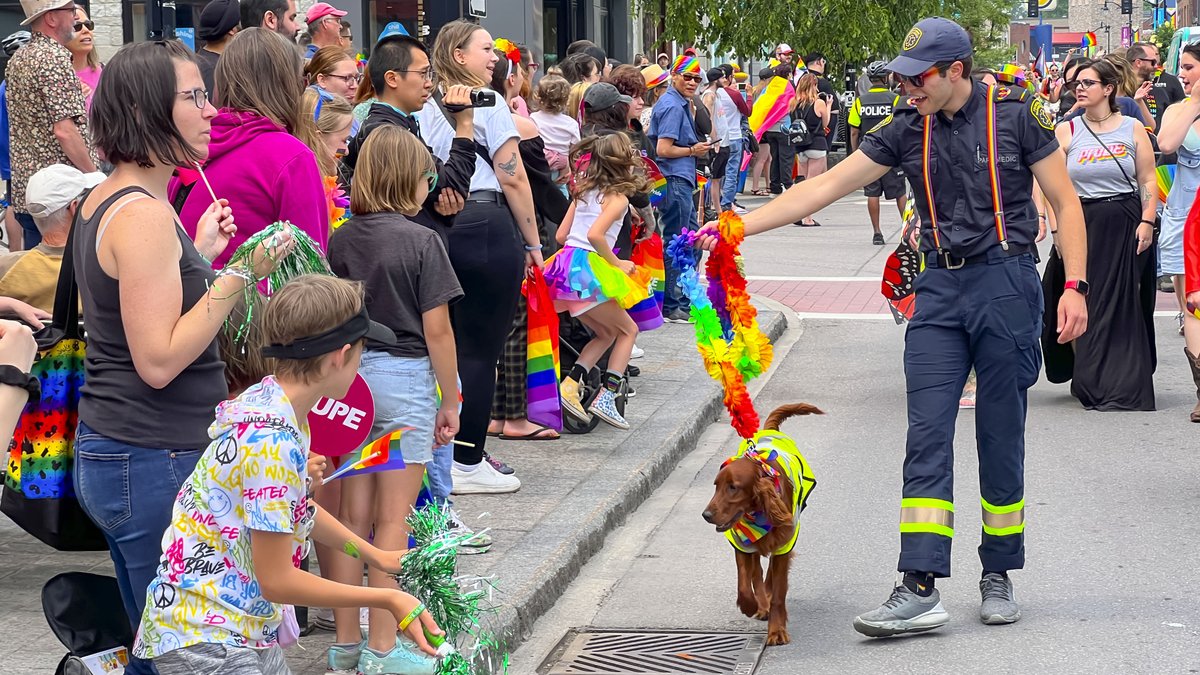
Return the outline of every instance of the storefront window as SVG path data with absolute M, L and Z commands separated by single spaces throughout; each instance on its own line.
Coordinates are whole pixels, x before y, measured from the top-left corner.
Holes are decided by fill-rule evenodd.
M 147 40 L 148 24 L 149 20 L 146 2 L 142 0 L 123 0 L 123 35 L 125 43 Z M 200 14 L 208 0 L 175 0 L 176 7 L 174 25 L 178 28 L 195 28 L 198 24 Z
M 418 36 L 418 18 L 424 4 L 423 0 L 365 0 L 367 17 L 370 24 L 366 27 L 365 41 L 369 44 L 373 44 L 385 25 L 394 21 L 400 22 L 411 35 Z

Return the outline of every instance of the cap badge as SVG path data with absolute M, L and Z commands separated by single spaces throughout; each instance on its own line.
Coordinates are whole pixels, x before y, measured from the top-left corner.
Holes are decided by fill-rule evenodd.
M 907 51 L 914 49 L 918 44 L 923 34 L 920 28 L 913 27 L 906 36 L 902 46 L 902 50 Z

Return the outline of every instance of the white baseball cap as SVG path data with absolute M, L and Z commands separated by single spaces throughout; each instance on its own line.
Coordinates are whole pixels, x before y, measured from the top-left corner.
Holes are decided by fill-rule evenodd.
M 53 164 L 38 171 L 31 176 L 26 187 L 26 209 L 34 217 L 45 217 L 65 207 L 80 196 L 84 190 L 94 187 L 106 178 L 105 174 L 98 172 L 84 174 L 74 167 L 62 164 Z
M 776 47 L 775 54 L 788 54 L 793 53 L 793 49 L 789 45 L 785 43 L 781 43 Z

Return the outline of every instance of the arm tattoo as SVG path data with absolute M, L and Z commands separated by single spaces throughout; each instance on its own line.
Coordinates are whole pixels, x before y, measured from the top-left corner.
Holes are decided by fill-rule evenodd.
M 517 166 L 518 158 L 517 154 L 514 151 L 509 161 L 499 163 L 495 166 L 511 177 L 515 176 Z
M 349 540 L 345 542 L 343 548 L 343 552 L 351 557 L 356 559 L 360 558 L 360 553 L 358 548 L 354 542 Z

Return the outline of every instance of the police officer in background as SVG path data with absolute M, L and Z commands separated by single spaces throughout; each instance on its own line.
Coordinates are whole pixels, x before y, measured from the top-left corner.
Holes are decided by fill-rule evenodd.
M 935 578 L 949 577 L 954 516 L 952 491 L 953 441 L 959 396 L 972 366 L 977 370 L 979 411 L 976 420 L 983 523 L 979 552 L 983 569 L 980 618 L 986 624 L 1013 623 L 1021 617 L 1008 572 L 1024 565 L 1024 438 L 1028 389 L 1038 380 L 1043 297 L 1033 254 L 1039 219 L 1030 195 L 1034 176 L 1059 221 L 1057 240 L 1068 278 L 1057 316 L 1058 342 L 1069 343 L 1087 330 L 1086 235 L 1081 207 L 1066 170 L 1065 157 L 1053 135 L 1053 121 L 1043 102 L 1021 89 L 988 86 L 970 79 L 973 51 L 968 33 L 949 19 L 933 18 L 920 21 L 907 35 L 900 55 L 886 66 L 902 80 L 913 107 L 902 108 L 864 136 L 859 149 L 827 173 L 797 185 L 763 207 L 744 216 L 745 234 L 756 234 L 794 222 L 900 167 L 912 185 L 922 226 L 921 247 L 927 268 L 917 279 L 915 313 L 908 327 L 904 359 L 909 423 L 899 529 L 901 545 L 898 569 L 904 576 L 883 605 L 854 619 L 854 628 L 867 636 L 888 636 L 929 630 L 944 625 L 949 618 L 934 587 Z M 700 241 L 705 249 L 716 244 L 712 223 Z
M 889 74 L 886 61 L 874 61 L 866 67 L 864 74 L 871 84 L 869 90 L 856 98 L 847 116 L 851 152 L 857 150 L 863 135 L 880 124 L 892 114 L 900 99 L 888 86 Z M 868 211 L 873 231 L 873 245 L 885 245 L 885 240 L 880 228 L 880 197 L 895 201 L 902 218 L 905 209 L 906 199 L 903 175 L 899 169 L 892 168 L 880 179 L 865 186 L 864 192 L 868 199 Z

